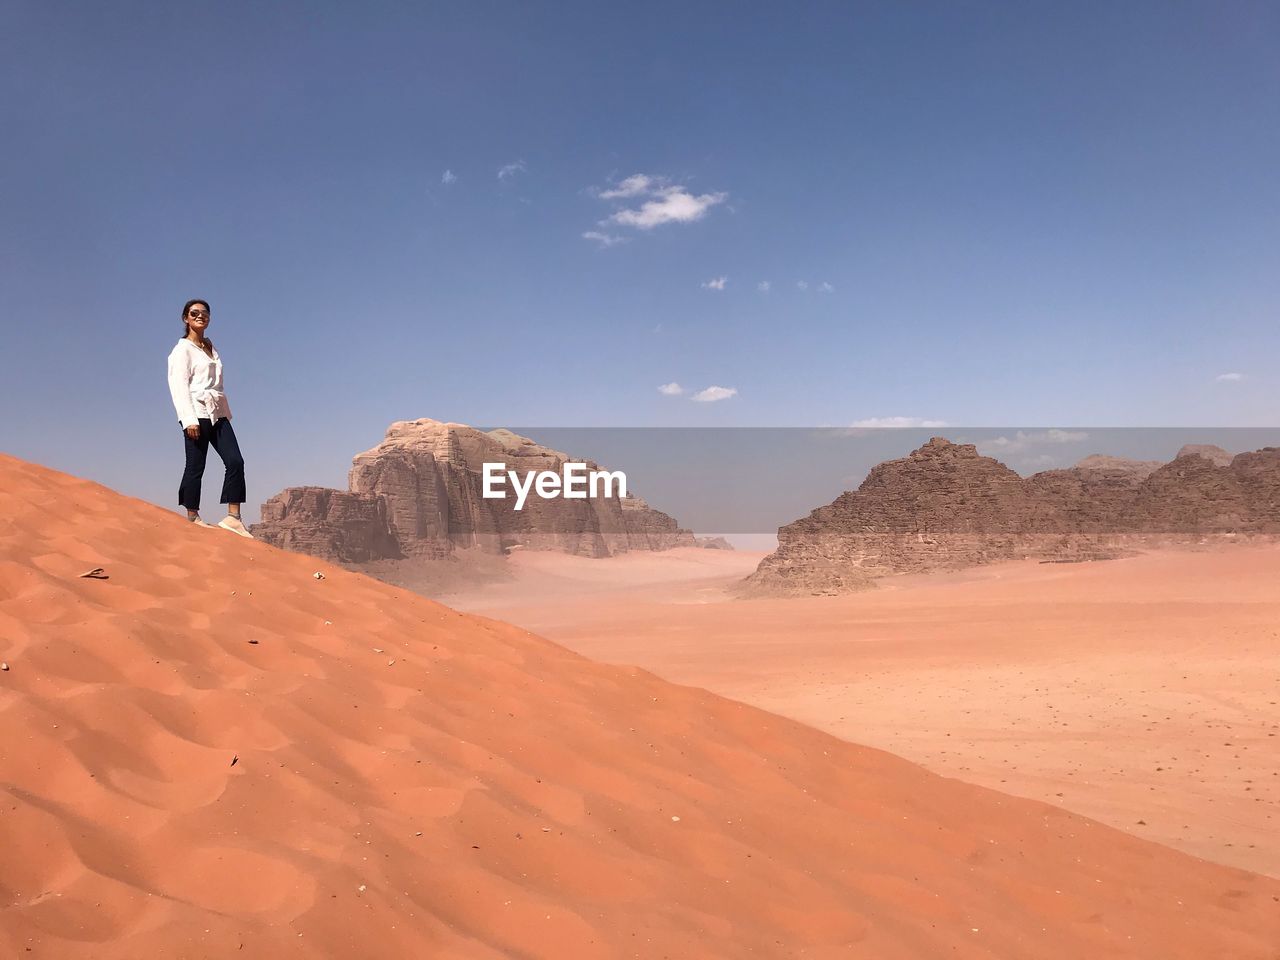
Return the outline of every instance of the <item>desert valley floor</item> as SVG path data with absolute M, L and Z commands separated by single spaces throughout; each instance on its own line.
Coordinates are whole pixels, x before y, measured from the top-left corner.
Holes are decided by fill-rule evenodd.
M 514 579 L 446 598 L 455 607 L 514 622 L 600 661 L 640 665 L 672 681 L 699 686 L 916 761 L 936 772 L 1070 809 L 1198 856 L 1280 877 L 1280 552 L 1276 546 L 1238 546 L 1216 551 L 1172 551 L 1084 564 L 1009 563 L 957 573 L 910 576 L 885 581 L 875 590 L 838 597 L 737 600 L 729 594 L 734 583 L 753 568 L 763 554 L 691 549 L 594 561 L 547 553 L 514 554 Z

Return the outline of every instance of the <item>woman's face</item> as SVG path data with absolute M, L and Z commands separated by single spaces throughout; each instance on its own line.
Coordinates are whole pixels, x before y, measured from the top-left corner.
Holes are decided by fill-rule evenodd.
M 209 311 L 205 305 L 198 303 L 192 305 L 188 310 L 186 318 L 189 330 L 203 337 L 209 323 Z

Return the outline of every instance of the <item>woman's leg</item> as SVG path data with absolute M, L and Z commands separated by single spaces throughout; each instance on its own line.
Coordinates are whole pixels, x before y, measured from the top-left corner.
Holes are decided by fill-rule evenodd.
M 220 502 L 228 505 L 228 513 L 239 518 L 240 508 L 246 497 L 244 463 L 230 419 L 222 418 L 212 425 L 210 441 L 225 465 L 225 475 Z
M 185 457 L 184 471 L 179 490 L 179 504 L 187 509 L 189 518 L 197 515 L 200 507 L 202 479 L 205 468 L 209 441 L 209 420 L 205 419 L 199 422 L 200 429 L 198 437 L 194 440 L 183 430 Z
M 228 516 L 219 522 L 218 526 L 232 531 L 243 537 L 253 539 L 252 535 L 244 526 L 240 516 L 240 507 L 245 498 L 244 464 L 233 429 L 228 419 L 220 419 L 213 426 L 209 439 L 224 463 L 226 472 L 220 501 L 228 505 Z

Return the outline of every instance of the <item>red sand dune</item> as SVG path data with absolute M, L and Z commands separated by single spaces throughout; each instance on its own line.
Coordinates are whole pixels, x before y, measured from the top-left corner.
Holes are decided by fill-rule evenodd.
M 95 485 L 0 455 L 0 657 L 12 668 L 0 677 L 0 950 L 14 957 L 770 957 L 1273 958 L 1280 946 L 1280 882 L 1196 859 L 1052 807 L 937 776 L 904 760 L 637 670 L 596 664 L 514 627 L 464 614 L 362 577 L 213 529 L 194 529 L 177 516 Z M 77 577 L 100 565 L 110 580 Z

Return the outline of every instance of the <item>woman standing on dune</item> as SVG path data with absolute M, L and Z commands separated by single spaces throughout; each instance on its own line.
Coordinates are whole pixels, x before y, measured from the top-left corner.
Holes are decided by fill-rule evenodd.
M 184 434 L 185 467 L 179 490 L 179 504 L 186 508 L 189 520 L 197 525 L 209 527 L 199 516 L 202 481 L 208 449 L 211 443 L 224 463 L 225 475 L 220 502 L 228 505 L 228 516 L 219 522 L 218 526 L 252 539 L 240 516 L 240 508 L 245 499 L 244 463 L 231 422 L 231 412 L 223 387 L 223 363 L 212 342 L 204 336 L 210 321 L 210 307 L 205 300 L 190 300 L 183 306 L 184 334 L 168 356 L 168 380 L 171 396 Z

